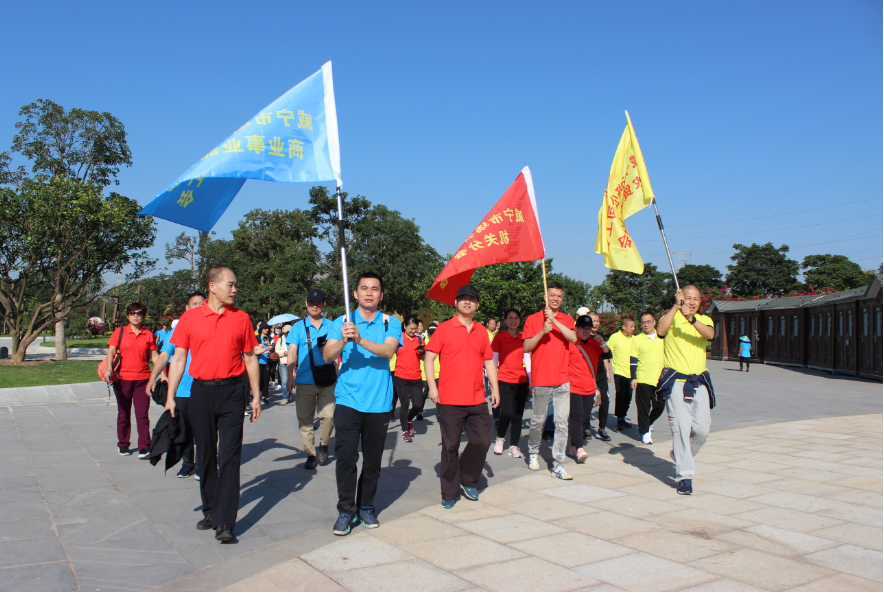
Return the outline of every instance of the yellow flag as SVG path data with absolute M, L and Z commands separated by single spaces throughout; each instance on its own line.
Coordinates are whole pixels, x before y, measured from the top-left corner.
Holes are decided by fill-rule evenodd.
M 621 138 L 610 170 L 608 183 L 603 198 L 603 203 L 598 215 L 598 232 L 595 252 L 605 256 L 605 265 L 609 268 L 643 274 L 643 261 L 626 227 L 625 219 L 651 204 L 653 193 L 639 145 L 627 111 L 627 126 Z

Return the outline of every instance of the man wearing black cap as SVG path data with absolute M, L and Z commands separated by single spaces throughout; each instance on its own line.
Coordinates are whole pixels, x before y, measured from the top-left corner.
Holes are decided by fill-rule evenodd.
M 321 316 L 327 302 L 323 290 L 311 289 L 306 299 L 307 318 L 294 323 L 286 339 L 289 345 L 288 360 L 288 384 L 286 388 L 288 393 L 296 392 L 296 410 L 304 449 L 308 456 L 305 468 L 311 470 L 328 462 L 328 448 L 334 423 L 336 371 L 334 365 L 325 363 L 322 350 L 333 322 Z M 320 436 L 319 447 L 315 450 L 314 418 L 318 414 L 320 421 Z
M 439 325 L 426 349 L 424 364 L 425 369 L 433 368 L 438 356 L 442 361 L 438 386 L 433 382 L 428 382 L 429 397 L 437 405 L 442 443 L 440 475 L 443 507 L 449 509 L 453 507 L 460 492 L 469 500 L 478 500 L 479 494 L 475 486 L 481 476 L 490 442 L 491 420 L 486 401 L 483 380 L 483 367 L 491 386 L 491 399 L 493 408 L 499 405 L 497 371 L 486 329 L 472 320 L 479 306 L 479 292 L 471 285 L 465 285 L 458 290 L 455 303 L 457 313 L 453 318 Z M 461 435 L 465 428 L 468 441 L 463 453 L 459 454 Z

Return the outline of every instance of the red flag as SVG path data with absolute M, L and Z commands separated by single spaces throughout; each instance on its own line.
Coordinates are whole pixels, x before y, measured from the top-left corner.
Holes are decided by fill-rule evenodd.
M 525 167 L 514 182 L 473 231 L 436 278 L 426 297 L 448 304 L 454 305 L 457 289 L 469 282 L 476 268 L 497 263 L 529 261 L 543 259 L 545 255 L 530 168 Z

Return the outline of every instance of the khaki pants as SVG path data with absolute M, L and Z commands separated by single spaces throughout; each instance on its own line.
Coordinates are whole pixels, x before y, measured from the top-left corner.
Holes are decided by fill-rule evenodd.
M 324 387 L 312 384 L 296 384 L 296 411 L 305 452 L 310 456 L 316 456 L 314 441 L 314 417 L 318 415 L 320 422 L 320 446 L 328 446 L 334 426 L 335 394 L 335 384 Z

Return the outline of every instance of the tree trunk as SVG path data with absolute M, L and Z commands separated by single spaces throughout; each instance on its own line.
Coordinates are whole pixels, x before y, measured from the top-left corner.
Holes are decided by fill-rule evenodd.
M 65 330 L 65 323 L 63 319 L 55 323 L 55 360 L 67 360 L 67 354 Z

